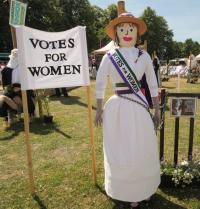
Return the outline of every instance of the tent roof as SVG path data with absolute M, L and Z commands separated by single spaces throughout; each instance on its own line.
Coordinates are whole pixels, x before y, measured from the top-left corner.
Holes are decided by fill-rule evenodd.
M 196 60 L 200 60 L 200 54 L 195 57 Z
M 118 48 L 118 45 L 117 47 L 114 41 L 109 42 L 106 46 L 105 46 L 101 48 L 94 51 L 94 53 L 96 53 L 99 54 L 97 53 L 104 54 L 110 50 L 113 49 Z

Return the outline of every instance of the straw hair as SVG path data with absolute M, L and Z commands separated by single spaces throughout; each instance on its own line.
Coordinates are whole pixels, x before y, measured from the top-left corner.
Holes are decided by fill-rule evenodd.
M 120 16 L 114 19 L 107 25 L 106 30 L 107 35 L 113 40 L 117 39 L 116 38 L 115 28 L 118 24 L 123 23 L 132 23 L 137 26 L 138 32 L 138 33 L 140 36 L 144 34 L 147 30 L 147 27 L 145 23 L 142 19 L 134 17 L 131 13 L 122 13 Z

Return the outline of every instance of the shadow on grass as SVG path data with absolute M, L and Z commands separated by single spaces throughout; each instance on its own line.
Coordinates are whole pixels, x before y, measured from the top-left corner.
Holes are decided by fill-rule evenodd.
M 144 201 L 140 202 L 140 208 L 143 209 L 188 209 L 186 208 L 181 206 L 168 200 L 159 194 L 156 194 L 152 196 L 150 201 Z M 111 199 L 109 196 L 108 198 L 110 202 L 111 200 L 114 204 L 115 205 L 111 208 L 114 209 L 131 209 L 130 204 L 130 202 L 125 202 L 117 200 Z M 96 188 L 103 194 L 107 196 L 105 191 L 101 186 L 97 185 L 96 184 Z M 176 191 L 176 194 L 179 194 L 179 191 Z
M 11 125 L 11 127 L 5 129 L 4 131 L 8 133 L 8 135 L 6 136 L 0 137 L 0 141 L 12 140 L 14 138 L 20 134 L 20 131 L 21 133 L 24 129 L 24 127 L 23 123 L 19 122 L 17 123 L 15 123 Z
M 140 207 L 140 209 L 188 209 L 186 208 L 181 206 L 168 200 L 162 196 L 158 194 L 156 194 L 151 197 L 151 201 L 143 201 L 139 203 Z M 114 203 L 115 204 L 112 209 L 133 209 L 130 206 L 130 202 L 124 202 L 116 200 L 112 200 Z
M 162 86 L 162 88 L 169 89 L 175 89 L 177 87 L 173 86 L 175 87 L 169 86 Z
M 35 119 L 33 123 L 30 126 L 30 131 L 36 134 L 45 135 L 51 133 L 56 132 L 62 135 L 67 138 L 71 138 L 71 136 L 67 134 L 58 128 L 58 124 L 54 123 L 56 122 L 46 124 L 42 122 L 42 120 L 38 118 L 36 119 Z
M 71 136 L 67 134 L 58 128 L 58 126 L 56 123 L 44 124 L 41 119 L 37 118 L 30 124 L 30 133 L 32 133 L 42 135 L 46 135 L 50 133 L 56 132 L 67 138 L 71 138 Z M 0 140 L 10 140 L 17 136 L 19 133 L 24 131 L 24 123 L 22 122 L 17 122 L 13 124 L 12 125 L 11 127 L 6 129 L 5 132 L 6 130 L 9 134 L 9 135 L 4 137 L 0 137 Z M 9 132 L 10 130 L 10 134 Z
M 47 208 L 44 203 L 40 198 L 38 195 L 33 195 L 33 199 L 37 202 L 40 208 L 41 209 L 47 209 Z
M 181 200 L 185 200 L 193 198 L 200 200 L 200 195 L 199 188 L 192 188 L 187 187 L 183 188 L 172 188 L 174 189 L 168 188 L 160 188 L 162 191 L 163 192 L 168 195 L 176 197 Z
M 70 96 L 68 97 L 58 97 L 60 98 L 51 97 L 52 102 L 53 101 L 55 101 L 59 100 L 62 104 L 67 105 L 71 105 L 75 104 L 79 105 L 83 107 L 86 107 L 87 109 L 88 105 L 80 101 L 80 97 L 76 96 Z M 96 110 L 96 107 L 92 106 L 92 109 L 95 110 Z

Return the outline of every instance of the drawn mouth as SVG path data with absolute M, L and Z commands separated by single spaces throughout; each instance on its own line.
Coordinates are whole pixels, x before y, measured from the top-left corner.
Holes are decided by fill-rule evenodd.
M 127 42 L 132 41 L 133 38 L 131 37 L 123 37 L 124 42 L 125 41 L 129 41 Z

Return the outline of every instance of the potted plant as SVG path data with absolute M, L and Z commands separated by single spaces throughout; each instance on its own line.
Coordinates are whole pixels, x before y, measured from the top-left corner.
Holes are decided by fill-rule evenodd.
M 45 89 L 41 89 L 43 90 L 38 90 L 37 93 L 38 100 L 40 100 L 43 110 L 43 122 L 46 123 L 52 123 L 53 121 L 53 117 L 50 112 L 49 101 L 49 96 L 46 92 Z
M 184 187 L 188 186 L 195 187 L 199 187 L 200 185 L 200 162 L 196 161 L 190 162 L 183 160 L 180 164 L 175 167 L 173 165 L 163 162 L 161 164 L 161 187 Z

